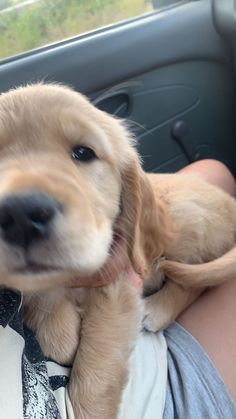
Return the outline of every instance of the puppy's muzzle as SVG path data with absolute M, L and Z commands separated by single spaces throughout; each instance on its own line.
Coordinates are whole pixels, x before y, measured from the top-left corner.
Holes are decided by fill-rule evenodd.
M 25 193 L 11 195 L 4 198 L 0 201 L 0 229 L 2 234 L 2 238 L 7 242 L 12 245 L 20 246 L 21 248 L 26 249 L 31 245 L 42 239 L 47 239 L 50 235 L 53 222 L 57 214 L 61 209 L 60 204 L 49 195 L 40 191 L 32 190 Z

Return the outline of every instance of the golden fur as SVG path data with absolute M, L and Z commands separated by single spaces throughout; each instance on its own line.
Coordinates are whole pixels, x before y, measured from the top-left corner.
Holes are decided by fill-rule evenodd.
M 160 291 L 146 298 L 145 304 L 146 312 L 144 323 L 147 329 L 154 331 L 167 327 L 182 311 L 202 293 L 207 286 L 217 285 L 233 277 L 236 272 L 236 266 L 234 259 L 236 252 L 235 244 L 236 230 L 236 204 L 235 199 L 217 187 L 210 185 L 196 175 L 183 174 L 165 175 L 156 175 L 150 174 L 149 178 L 152 184 L 153 190 L 158 195 L 175 225 L 175 230 L 169 246 L 163 253 L 164 258 L 156 265 L 151 276 L 156 284 L 157 276 L 156 272 L 164 271 L 168 279 Z
M 53 231 L 46 242 L 38 243 L 28 249 L 27 259 L 32 263 L 41 265 L 42 269 L 37 272 L 30 270 L 21 251 L 8 244 L 0 237 L 0 284 L 25 292 L 24 302 L 25 318 L 29 326 L 35 331 L 45 355 L 67 364 L 73 362 L 69 390 L 76 417 L 91 419 L 116 417 L 123 388 L 127 378 L 129 358 L 140 328 L 142 308 L 138 293 L 125 279 L 125 273 L 120 273 L 116 281 L 106 287 L 90 290 L 69 288 L 71 281 L 77 275 L 89 275 L 99 270 L 108 259 L 117 224 L 122 225 L 130 258 L 134 268 L 146 281 L 148 287 L 156 289 L 159 285 L 161 269 L 169 269 L 171 278 L 171 262 L 159 262 L 159 257 L 163 256 L 174 261 L 199 264 L 219 257 L 234 245 L 236 226 L 235 201 L 225 193 L 198 178 L 185 175 L 147 175 L 142 169 L 132 139 L 123 123 L 97 109 L 83 96 L 63 86 L 38 84 L 14 90 L 0 96 L 0 200 L 6 196 L 23 193 L 32 189 L 46 192 L 61 204 L 64 211 L 57 216 Z M 160 291 L 146 298 L 144 326 L 152 331 L 166 326 L 201 293 L 205 285 L 199 279 L 200 288 L 191 287 L 191 276 L 183 280 L 184 287 L 168 279 Z M 97 158 L 86 163 L 72 161 L 70 153 L 75 145 L 88 146 L 95 151 Z M 181 281 L 180 265 L 175 266 L 176 281 Z M 224 281 L 224 272 L 219 269 L 219 276 Z

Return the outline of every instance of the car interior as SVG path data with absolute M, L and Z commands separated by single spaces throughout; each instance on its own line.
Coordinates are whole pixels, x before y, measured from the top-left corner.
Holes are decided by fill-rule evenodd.
M 137 138 L 137 145 L 145 170 L 155 172 L 174 172 L 191 162 L 206 158 L 214 158 L 223 161 L 236 176 L 236 155 L 235 151 L 236 123 L 235 59 L 236 51 L 236 23 L 235 2 L 228 0 L 191 0 L 193 1 L 163 2 L 166 6 L 151 13 L 119 23 L 67 40 L 2 60 L 0 67 L 0 91 L 2 92 L 19 85 L 39 81 L 64 83 L 87 95 L 99 108 L 125 119 Z

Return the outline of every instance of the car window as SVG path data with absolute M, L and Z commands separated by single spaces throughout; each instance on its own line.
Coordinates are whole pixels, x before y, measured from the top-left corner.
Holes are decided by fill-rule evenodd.
M 30 50 L 81 34 L 117 22 L 153 11 L 157 8 L 165 7 L 178 2 L 178 0 L 24 0 L 0 0 L 0 31 L 1 35 L 0 50 L 0 59 L 4 58 Z

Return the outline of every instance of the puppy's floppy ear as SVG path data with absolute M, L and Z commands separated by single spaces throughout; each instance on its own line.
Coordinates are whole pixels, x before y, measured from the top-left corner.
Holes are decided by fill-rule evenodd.
M 136 272 L 145 278 L 149 275 L 151 267 L 156 258 L 163 254 L 167 248 L 172 237 L 172 223 L 164 204 L 161 199 L 154 195 L 148 176 L 142 169 L 138 158 L 135 154 L 127 166 L 122 175 L 122 182 L 123 186 L 122 193 L 122 210 L 124 225 L 124 233 L 126 237 L 129 255 L 134 268 Z

